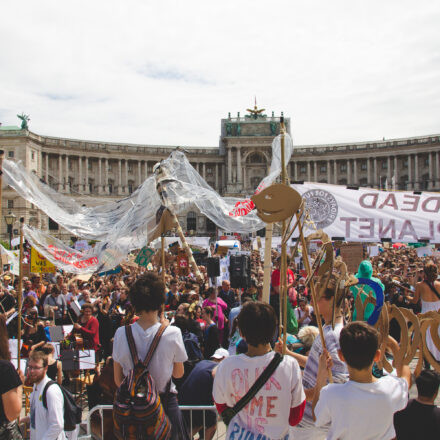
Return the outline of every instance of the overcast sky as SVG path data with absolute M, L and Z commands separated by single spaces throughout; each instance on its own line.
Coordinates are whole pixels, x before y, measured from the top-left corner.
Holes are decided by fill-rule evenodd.
M 220 130 L 220 119 L 239 112 L 243 115 L 256 96 L 259 106 L 291 118 L 294 143 L 298 145 L 358 141 L 440 133 L 440 2 L 433 0 L 330 0 L 174 1 L 123 0 L 87 1 L 3 0 L 0 12 L 0 120 L 5 126 L 18 124 L 17 113 L 25 112 L 31 115 L 30 130 L 39 134 L 83 139 L 165 145 L 217 146 Z

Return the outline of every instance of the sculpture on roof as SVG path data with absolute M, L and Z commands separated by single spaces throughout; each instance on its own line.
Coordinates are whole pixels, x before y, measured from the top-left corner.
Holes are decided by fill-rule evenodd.
M 28 123 L 30 120 L 30 119 L 29 115 L 25 115 L 23 112 L 21 115 L 17 115 L 18 118 L 22 121 L 21 125 L 21 129 L 29 130 L 28 129 Z
M 251 113 L 250 115 L 246 115 L 246 118 L 251 118 L 256 119 L 260 117 L 264 117 L 267 116 L 262 113 L 266 110 L 264 108 L 262 109 L 258 109 L 256 99 L 256 97 L 255 96 L 254 107 L 253 109 L 245 109 L 250 113 Z

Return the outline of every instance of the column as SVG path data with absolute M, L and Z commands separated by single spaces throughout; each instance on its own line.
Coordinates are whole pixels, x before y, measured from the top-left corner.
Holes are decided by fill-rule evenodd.
M 317 174 L 318 168 L 318 163 L 316 160 L 314 163 L 313 161 L 314 173 L 314 182 L 318 182 L 318 178 Z
M 387 161 L 387 170 L 388 188 L 392 187 L 391 186 L 391 175 L 392 177 L 391 168 L 391 158 L 392 157 L 388 156 Z
M 49 184 L 49 157 L 48 153 L 45 153 L 45 180 L 46 184 Z
M 433 165 L 434 155 L 433 153 L 432 153 L 428 153 L 428 157 L 429 161 L 428 163 L 429 171 L 429 182 L 428 189 L 433 189 L 434 187 Z
M 82 157 L 80 156 L 78 156 L 78 192 L 81 193 L 83 192 L 83 186 L 82 169 Z
M 226 187 L 226 164 L 224 163 L 222 163 L 220 167 L 221 169 L 221 193 L 223 193 L 223 192 Z
M 145 161 L 145 179 L 149 178 L 148 177 L 148 161 Z
M 216 163 L 215 166 L 214 170 L 215 174 L 215 189 L 218 193 L 220 189 L 219 188 L 219 170 L 218 163 Z
M 70 193 L 71 189 L 69 183 L 69 157 L 66 153 L 66 187 L 64 189 Z
M 371 167 L 370 158 L 367 158 L 367 186 L 372 186 L 371 173 Z
M 376 187 L 377 187 L 377 159 L 378 158 L 374 157 L 373 168 L 374 171 L 373 176 L 373 186 Z
M 120 159 L 118 159 L 118 188 L 117 192 L 118 194 L 122 194 L 122 160 Z
M 298 165 L 296 161 L 294 164 L 294 180 L 299 180 L 298 177 Z
M 128 193 L 128 173 L 129 161 L 127 160 L 125 160 L 125 166 L 124 183 L 124 193 Z
M 408 156 L 408 182 L 407 189 L 413 189 L 414 187 L 414 185 L 412 175 L 412 160 L 410 153 Z
M 393 190 L 398 189 L 398 181 L 399 177 L 398 172 L 398 163 L 397 156 L 394 156 L 393 176 L 393 178 L 394 185 L 393 186 Z
M 230 147 L 228 149 L 228 161 L 227 165 L 228 169 L 228 183 L 232 183 L 232 151 Z
M 349 186 L 352 182 L 351 181 L 351 164 L 349 158 L 347 161 L 346 159 L 347 176 L 347 183 Z
M 85 178 L 84 191 L 85 193 L 89 193 L 88 177 L 89 165 L 89 158 L 87 157 L 85 157 Z
M 98 194 L 101 194 L 102 192 L 102 159 L 100 158 L 98 158 Z
M 353 159 L 354 182 L 352 182 L 356 185 L 360 184 L 359 183 L 358 179 L 357 164 L 357 159 Z
M 335 159 L 333 163 L 334 174 L 333 179 L 334 180 L 333 183 L 336 184 L 338 183 L 337 178 L 337 160 Z
M 419 182 L 419 177 L 418 160 L 418 156 L 419 155 L 415 154 L 414 159 L 414 172 L 415 182 L 414 189 L 420 190 L 421 188 L 421 186 Z
M 331 180 L 330 171 L 330 160 L 327 160 L 326 168 L 327 172 L 327 183 L 329 184 L 331 183 L 330 178 Z
M 310 161 L 307 161 L 307 181 L 309 181 L 310 183 L 311 179 L 311 174 Z
M 63 189 L 62 176 L 62 157 L 60 153 L 59 158 L 59 162 L 58 179 L 58 190 L 60 193 Z
M 109 192 L 109 187 L 108 183 L 109 177 L 108 173 L 109 169 L 109 165 L 108 158 L 105 159 L 104 179 L 103 192 L 106 194 L 110 193 Z
M 203 162 L 202 167 L 202 175 L 204 180 L 206 180 L 206 166 L 205 162 Z
M 437 189 L 440 189 L 440 170 L 439 155 L 438 150 L 435 154 L 436 170 L 436 174 L 437 178 L 436 185 Z
M 237 183 L 242 183 L 242 177 L 241 160 L 241 148 L 237 147 Z
M 139 187 L 142 183 L 141 176 L 141 161 L 139 161 L 137 162 L 138 166 L 138 185 Z

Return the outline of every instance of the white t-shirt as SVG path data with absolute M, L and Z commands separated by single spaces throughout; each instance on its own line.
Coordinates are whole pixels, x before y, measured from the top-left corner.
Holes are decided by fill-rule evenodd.
M 296 317 L 299 325 L 299 319 L 300 319 L 305 316 L 306 312 L 306 311 L 301 310 L 301 308 L 299 307 L 294 310 L 294 312 Z M 301 327 L 304 326 L 308 325 L 311 321 L 311 319 L 312 318 L 308 317 L 304 319 L 300 325 Z M 309 315 L 310 317 L 313 312 L 313 307 L 309 305 Z
M 255 437 L 260 433 L 262 439 L 275 439 L 288 438 L 290 409 L 299 406 L 305 399 L 305 394 L 302 386 L 300 369 L 296 360 L 286 355 L 271 377 L 247 406 L 232 419 L 229 425 L 226 438 L 235 440 Z M 229 407 L 233 407 L 246 393 L 274 357 L 274 352 L 272 351 L 262 356 L 250 357 L 245 354 L 236 355 L 223 360 L 218 366 L 214 381 L 213 390 L 214 401 L 219 404 L 225 404 Z
M 173 364 L 177 362 L 186 362 L 187 356 L 180 329 L 174 326 L 168 326 L 165 330 L 160 340 L 149 366 L 149 371 L 155 382 L 156 387 L 159 393 L 165 392 L 168 381 L 172 377 Z M 133 364 L 126 336 L 125 327 L 119 327 L 115 333 L 112 358 L 122 366 L 125 377 L 133 367 Z M 139 359 L 143 361 L 153 340 L 156 333 L 160 327 L 158 323 L 144 331 L 137 322 L 131 325 L 131 326 L 136 347 Z M 171 383 L 171 392 L 176 392 L 175 386 Z
M 395 437 L 393 422 L 393 414 L 406 407 L 408 399 L 408 385 L 405 379 L 392 376 L 385 376 L 374 382 L 370 383 L 361 383 L 350 380 L 344 384 L 330 384 L 322 388 L 319 400 L 315 408 L 316 426 L 324 426 L 330 422 L 331 426 L 327 435 L 327 440 L 337 439 L 342 440 L 346 439 L 367 440 L 389 440 Z

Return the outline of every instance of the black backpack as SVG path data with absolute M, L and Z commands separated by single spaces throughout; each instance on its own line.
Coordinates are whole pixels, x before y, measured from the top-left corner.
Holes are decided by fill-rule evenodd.
M 75 431 L 76 425 L 81 423 L 82 417 L 82 409 L 76 403 L 73 395 L 65 388 L 54 381 L 49 381 L 45 386 L 42 396 L 42 402 L 45 409 L 47 410 L 47 400 L 46 396 L 47 390 L 53 383 L 59 386 L 62 392 L 64 401 L 64 431 Z

